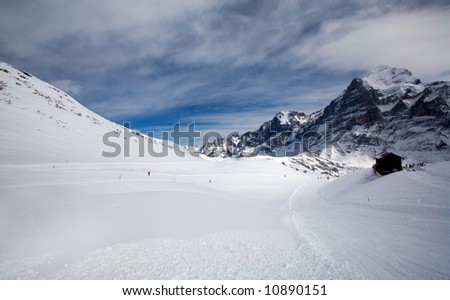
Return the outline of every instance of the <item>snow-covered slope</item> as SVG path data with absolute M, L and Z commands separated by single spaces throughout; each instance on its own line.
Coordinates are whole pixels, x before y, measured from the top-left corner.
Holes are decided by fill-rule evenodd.
M 410 107 L 413 103 L 413 99 L 417 98 L 424 91 L 425 87 L 418 78 L 412 76 L 412 74 L 409 70 L 401 68 L 397 68 L 384 65 L 378 67 L 366 76 L 362 78 L 363 83 L 367 89 L 373 89 L 377 91 L 378 98 L 376 104 L 382 113 L 391 111 L 401 100 L 409 99 L 406 102 Z
M 371 87 L 378 90 L 384 94 L 383 92 L 387 90 L 394 89 L 401 89 L 407 86 L 416 89 L 420 92 L 424 89 L 424 87 L 419 78 L 413 77 L 411 71 L 403 68 L 397 68 L 386 65 L 380 65 L 373 70 L 369 72 L 366 76 L 362 78 L 364 82 L 368 84 Z
M 125 128 L 107 120 L 86 108 L 66 93 L 47 83 L 40 80 L 28 72 L 17 69 L 3 62 L 0 62 L 0 138 L 1 142 L 0 147 L 0 164 L 31 163 L 46 163 L 111 161 L 111 157 L 106 159 L 102 157 L 102 152 L 113 152 L 113 148 L 105 145 L 103 141 L 103 135 L 112 131 L 116 135 L 108 140 L 120 144 L 124 150 Z M 130 143 L 130 156 L 138 157 L 138 140 L 136 136 Z M 151 141 L 157 151 L 161 151 L 162 147 L 160 140 Z M 115 160 L 124 160 L 124 151 Z M 134 135 L 131 131 L 129 135 Z
M 402 171 L 380 178 L 376 177 L 371 169 L 364 169 L 340 178 L 329 184 L 306 184 L 298 191 L 292 202 L 293 216 L 297 227 L 313 243 L 323 245 L 329 255 L 340 262 L 350 264 L 355 272 L 362 274 L 368 279 L 450 279 L 450 258 L 448 251 L 450 244 L 450 201 L 448 197 L 450 190 L 449 161 L 414 169 L 415 171 Z

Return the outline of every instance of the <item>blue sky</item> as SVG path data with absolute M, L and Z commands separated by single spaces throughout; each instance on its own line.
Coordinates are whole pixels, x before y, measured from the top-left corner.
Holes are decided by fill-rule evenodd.
M 66 91 L 84 105 L 101 115 L 118 123 L 131 122 L 132 127 L 144 131 L 166 129 L 178 122 L 185 125 L 195 122 L 201 130 L 216 130 L 223 133 L 256 129 L 265 121 L 270 119 L 280 110 L 295 110 L 310 113 L 324 107 L 344 90 L 353 77 L 364 75 L 377 65 L 384 64 L 407 68 L 424 81 L 450 80 L 450 6 L 447 1 L 312 1 L 290 0 L 278 1 L 164 0 L 142 1 L 138 0 L 80 1 L 51 0 L 27 2 L 0 0 L 0 59 L 28 71 Z

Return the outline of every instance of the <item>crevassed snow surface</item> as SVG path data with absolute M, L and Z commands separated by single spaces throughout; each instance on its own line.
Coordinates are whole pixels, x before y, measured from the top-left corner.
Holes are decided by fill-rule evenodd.
M 110 130 L 123 134 L 123 128 L 96 115 L 62 92 L 30 75 L 1 63 L 0 75 L 0 279 L 358 279 L 362 278 L 391 279 L 450 279 L 450 223 L 448 162 L 435 163 L 411 172 L 402 171 L 382 178 L 375 178 L 367 168 L 334 180 L 328 180 L 319 174 L 298 172 L 285 166 L 278 160 L 261 157 L 243 160 L 229 159 L 209 160 L 191 157 L 179 158 L 170 151 L 167 157 L 104 158 L 99 154 L 106 149 L 101 136 Z M 161 150 L 170 146 L 155 140 L 150 142 Z M 139 142 L 133 140 L 130 151 L 136 154 Z

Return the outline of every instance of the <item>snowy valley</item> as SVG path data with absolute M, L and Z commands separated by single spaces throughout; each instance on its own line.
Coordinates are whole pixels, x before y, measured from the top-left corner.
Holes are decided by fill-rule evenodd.
M 186 153 L 185 157 L 174 155 L 172 143 L 150 138 L 133 131 L 129 138 L 131 156 L 103 157 L 102 152 L 110 150 L 104 144 L 103 135 L 112 132 L 117 141 L 125 142 L 127 128 L 107 120 L 86 108 L 62 91 L 28 73 L 0 62 L 0 279 L 450 279 L 450 184 L 448 139 L 450 135 L 448 123 L 448 82 L 424 85 L 402 69 L 393 73 L 382 68 L 355 82 L 324 110 L 312 115 L 291 112 L 275 116 L 281 133 L 291 126 L 285 140 L 294 141 L 303 131 L 321 127 L 317 120 L 334 122 L 337 128 L 351 125 L 351 129 L 342 140 L 349 155 L 301 154 L 293 157 L 224 155 L 215 145 L 198 157 Z M 379 177 L 372 172 L 373 152 L 385 149 L 393 133 L 397 139 L 391 149 L 401 151 L 407 164 L 427 160 L 426 165 Z M 377 114 L 365 114 L 367 106 L 373 107 L 372 103 L 363 102 L 358 120 L 375 116 L 375 122 L 351 124 L 354 119 L 342 105 L 357 101 L 357 93 L 378 95 Z M 166 157 L 138 156 L 140 139 L 158 151 L 169 150 Z M 249 146 L 266 147 L 265 141 L 248 138 Z M 415 109 L 415 127 L 405 116 Z M 391 125 L 395 123 L 407 129 L 400 132 Z M 400 96 L 398 87 L 410 86 Z M 414 138 L 421 148 L 410 148 Z M 290 141 L 281 150 L 289 152 Z

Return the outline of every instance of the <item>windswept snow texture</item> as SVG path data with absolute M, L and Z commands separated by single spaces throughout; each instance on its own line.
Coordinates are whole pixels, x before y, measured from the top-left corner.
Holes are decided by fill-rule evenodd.
M 0 74 L 0 279 L 373 279 L 450 279 L 450 255 L 449 162 L 434 163 L 410 172 L 403 171 L 380 178 L 374 177 L 368 168 L 337 178 L 320 174 L 320 167 L 327 159 L 298 158 L 291 160 L 276 158 L 218 159 L 175 156 L 171 145 L 144 137 L 147 144 L 161 150 L 170 150 L 167 157 L 138 157 L 139 141 L 133 137 L 130 147 L 131 157 L 104 158 L 101 151 L 111 151 L 102 142 L 102 135 L 113 130 L 123 142 L 125 129 L 98 116 L 61 91 L 24 72 L 1 62 Z M 367 158 L 348 156 L 354 165 L 367 165 Z M 333 164 L 339 174 L 344 164 Z

